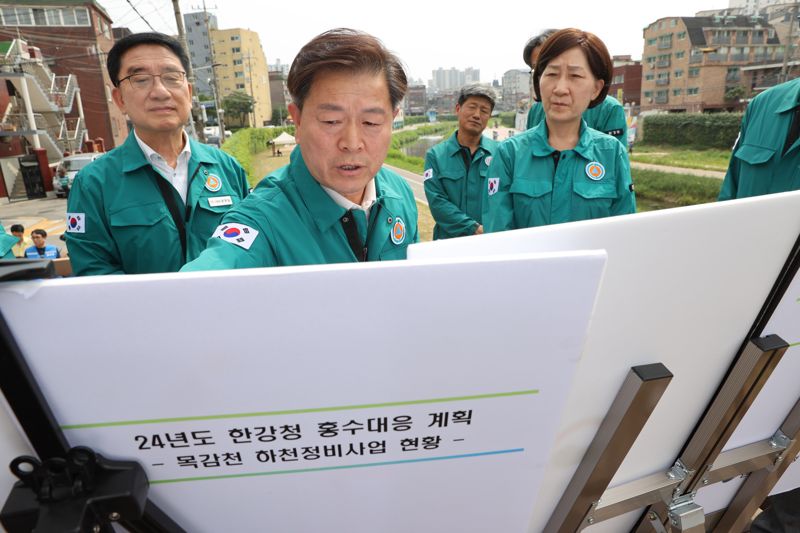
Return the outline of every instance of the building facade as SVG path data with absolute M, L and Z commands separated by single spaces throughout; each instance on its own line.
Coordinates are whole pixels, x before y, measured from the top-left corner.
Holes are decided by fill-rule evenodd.
M 220 64 L 215 68 L 219 99 L 221 103 L 228 96 L 237 91 L 247 94 L 255 100 L 253 112 L 244 117 L 225 116 L 225 123 L 232 126 L 253 127 L 262 127 L 268 125 L 271 120 L 272 111 L 267 60 L 257 33 L 246 29 L 235 28 L 212 30 L 211 35 L 214 63 Z
M 278 109 L 280 112 L 278 118 L 279 123 L 274 125 L 282 125 L 288 117 L 288 104 L 291 100 L 286 83 L 286 76 L 281 70 L 269 70 L 269 79 L 271 103 L 273 110 Z
M 405 100 L 405 108 L 408 115 L 424 115 L 428 110 L 428 101 L 426 87 L 423 85 L 409 85 Z
M 512 69 L 504 73 L 502 78 L 501 95 L 501 101 L 499 106 L 499 110 L 507 111 L 514 110 L 521 107 L 526 107 L 531 96 L 531 74 L 529 70 L 525 69 Z
M 644 47 L 642 55 L 642 67 L 641 110 L 687 111 L 691 112 L 737 110 L 742 108 L 751 91 L 743 77 L 742 68 L 758 64 L 783 62 L 784 48 L 774 27 L 764 18 L 756 16 L 718 16 L 703 17 L 668 17 L 657 20 L 644 29 Z
M 432 71 L 432 77 L 428 84 L 431 92 L 459 90 L 466 84 L 476 83 L 480 83 L 480 70 L 469 67 L 464 70 L 460 70 L 455 68 L 445 69 L 440 67 L 436 70 Z
M 91 138 L 103 138 L 106 150 L 119 145 L 127 138 L 128 129 L 126 119 L 113 102 L 111 95 L 113 87 L 105 65 L 105 56 L 114 44 L 110 17 L 98 3 L 92 0 L 20 0 L 6 1 L 0 0 L 0 40 L 9 42 L 19 38 L 26 41 L 28 45 L 39 48 L 54 73 L 59 76 L 74 75 L 80 87 L 86 127 Z M 68 116 L 77 118 L 77 110 Z
M 184 21 L 188 51 L 195 77 L 194 88 L 195 94 L 200 95 L 212 96 L 211 84 L 213 77 L 211 70 L 213 63 L 213 57 L 209 32 L 217 29 L 217 18 L 213 14 L 203 11 L 185 14 Z
M 642 66 L 640 61 L 631 59 L 631 56 L 613 56 L 613 66 L 612 82 L 610 86 L 609 94 L 624 104 L 629 104 L 633 106 L 640 106 L 642 74 Z

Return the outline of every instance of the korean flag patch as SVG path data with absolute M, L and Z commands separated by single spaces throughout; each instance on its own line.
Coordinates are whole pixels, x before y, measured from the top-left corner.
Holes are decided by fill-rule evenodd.
M 498 177 L 493 177 L 488 179 L 488 195 L 491 196 L 498 192 L 500 178 Z
M 433 178 L 433 169 L 431 168 L 427 169 L 424 170 L 423 176 L 424 180 L 427 180 Z
M 259 233 L 259 231 L 243 224 L 231 223 L 218 226 L 211 238 L 218 238 L 236 245 L 248 251 L 252 244 Z
M 66 231 L 70 233 L 85 233 L 85 213 L 66 213 Z

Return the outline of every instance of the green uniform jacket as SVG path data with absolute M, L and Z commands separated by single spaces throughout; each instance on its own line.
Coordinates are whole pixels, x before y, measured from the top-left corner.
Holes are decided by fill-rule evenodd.
M 627 148 L 627 121 L 624 108 L 618 100 L 611 96 L 606 96 L 605 100 L 596 106 L 588 109 L 582 115 L 583 119 L 589 127 L 615 137 Z M 530 129 L 544 121 L 545 116 L 543 108 L 540 102 L 535 102 L 528 112 L 527 128 Z
M 189 180 L 185 221 L 187 245 L 187 257 L 183 257 L 178 231 L 156 181 L 164 178 L 150 165 L 131 131 L 124 144 L 88 165 L 76 176 L 68 199 L 67 242 L 73 271 L 77 275 L 86 275 L 176 272 L 188 261 L 198 256 L 225 213 L 248 194 L 249 187 L 244 170 L 232 157 L 215 148 L 190 140 L 191 154 L 188 165 Z M 184 208 L 183 200 L 167 181 L 179 209 Z
M 249 197 L 224 217 L 220 227 L 208 244 L 207 249 L 195 260 L 185 266 L 181 271 L 188 271 L 355 262 L 357 259 L 349 244 L 340 220 L 347 211 L 335 203 L 308 171 L 299 146 L 292 151 L 289 164 L 263 179 Z M 417 241 L 417 211 L 415 199 L 409 185 L 398 175 L 384 168 L 375 175 L 377 201 L 370 210 L 366 241 L 367 261 L 405 259 L 408 245 Z
M 771 88 L 756 96 L 749 104 L 742 120 L 740 134 L 735 144 L 719 197 L 720 201 L 800 189 L 800 140 L 796 140 L 784 155 L 783 151 L 800 93 L 800 79 L 796 79 Z
M 492 154 L 496 148 L 497 142 L 482 136 L 478 149 L 473 154 L 459 144 L 456 132 L 449 139 L 429 149 L 425 159 L 424 186 L 432 216 L 436 222 L 433 233 L 434 240 L 468 235 L 473 235 L 481 223 L 483 199 L 486 195 L 486 177 Z
M 488 195 L 483 217 L 484 232 L 492 232 L 634 213 L 635 200 L 626 149 L 612 137 L 589 128 L 582 121 L 579 141 L 574 149 L 561 152 L 556 169 L 554 158 L 555 150 L 548 144 L 546 123 L 506 140 L 498 147 L 490 167 L 487 181 Z
M 15 259 L 12 248 L 18 241 L 18 237 L 6 233 L 1 223 L 0 225 L 0 259 Z

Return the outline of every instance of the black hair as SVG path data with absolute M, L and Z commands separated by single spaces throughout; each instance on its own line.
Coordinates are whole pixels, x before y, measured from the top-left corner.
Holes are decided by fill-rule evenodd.
M 536 66 L 530 63 L 530 58 L 531 54 L 535 48 L 542 46 L 546 39 L 559 30 L 553 29 L 548 29 L 538 35 L 531 38 L 526 44 L 523 51 L 523 60 L 532 70 Z
M 117 41 L 107 55 L 106 65 L 112 83 L 115 87 L 119 87 L 119 74 L 123 55 L 129 50 L 137 46 L 144 45 L 156 45 L 165 47 L 175 54 L 179 59 L 186 73 L 190 70 L 190 62 L 189 57 L 181 43 L 176 39 L 164 34 L 153 32 L 143 32 L 129 35 Z
M 23 225 L 19 224 L 13 224 L 12 226 L 11 224 L 9 231 L 12 233 L 24 233 L 24 229 Z

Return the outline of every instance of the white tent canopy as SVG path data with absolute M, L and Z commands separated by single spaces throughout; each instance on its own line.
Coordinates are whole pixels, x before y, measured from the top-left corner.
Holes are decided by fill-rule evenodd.
M 291 144 L 296 144 L 296 140 L 295 137 L 283 131 L 279 136 L 274 139 L 273 140 L 274 145 L 279 146 Z

